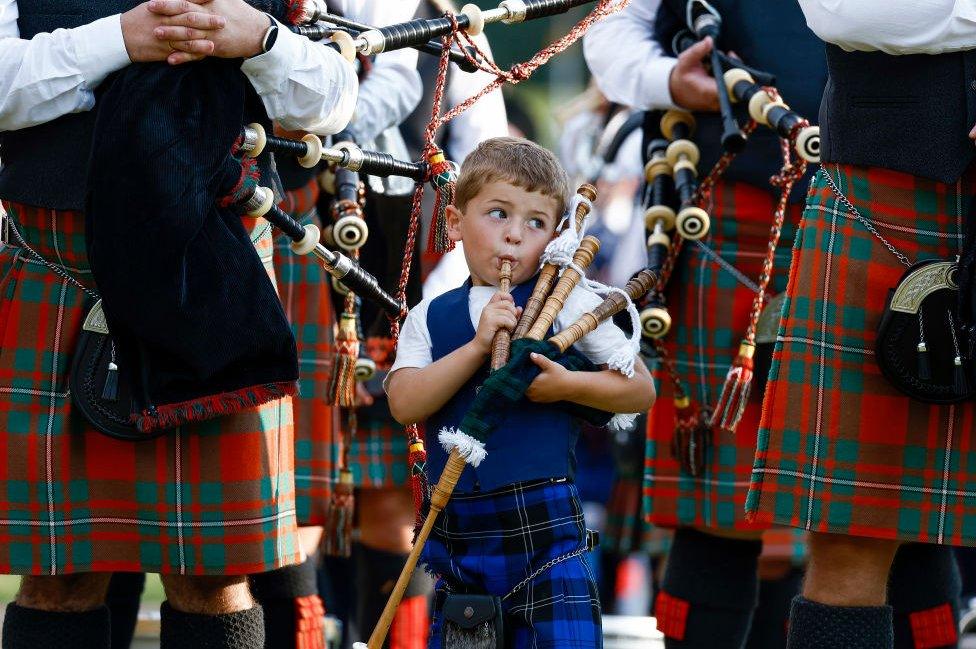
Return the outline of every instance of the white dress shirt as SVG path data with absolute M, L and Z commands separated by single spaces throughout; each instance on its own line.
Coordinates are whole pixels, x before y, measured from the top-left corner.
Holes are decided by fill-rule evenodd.
M 120 15 L 116 14 L 79 27 L 38 34 L 30 40 L 21 39 L 17 23 L 18 12 L 16 0 L 0 0 L 0 131 L 20 129 L 53 120 L 66 114 L 90 110 L 95 104 L 93 90 L 111 73 L 130 64 L 122 35 Z M 355 108 L 358 83 L 352 66 L 331 49 L 294 34 L 282 26 L 275 46 L 267 53 L 245 60 L 241 67 L 260 96 L 270 117 L 289 129 L 304 129 L 323 134 L 338 132 L 347 124 Z
M 817 36 L 846 50 L 881 51 L 891 54 L 936 54 L 976 48 L 976 0 L 798 0 L 809 26 Z
M 385 130 L 401 123 L 418 105 L 423 91 L 421 79 L 417 70 L 418 52 L 411 47 L 378 54 L 375 58 L 371 71 L 361 85 L 353 119 L 349 126 L 359 143 L 371 142 Z M 350 20 L 378 27 L 409 21 L 415 17 L 419 0 L 335 0 L 335 6 Z
M 669 78 L 678 59 L 666 55 L 654 36 L 654 21 L 662 0 L 632 0 L 626 8 L 593 24 L 584 36 L 583 43 L 584 56 L 600 90 L 610 101 L 642 110 L 675 108 L 669 89 Z

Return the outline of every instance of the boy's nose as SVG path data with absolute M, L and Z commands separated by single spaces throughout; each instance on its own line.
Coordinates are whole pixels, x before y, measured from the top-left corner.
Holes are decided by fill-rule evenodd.
M 521 242 L 522 236 L 521 226 L 513 222 L 506 228 L 505 235 L 506 243 L 513 244 L 517 244 Z

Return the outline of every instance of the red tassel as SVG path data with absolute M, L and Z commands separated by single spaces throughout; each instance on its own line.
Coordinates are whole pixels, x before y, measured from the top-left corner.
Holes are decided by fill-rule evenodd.
M 343 313 L 340 317 L 339 328 L 336 338 L 336 359 L 329 394 L 331 404 L 347 407 L 355 406 L 355 370 L 360 346 L 357 331 L 355 314 Z
M 454 249 L 454 242 L 447 237 L 446 208 L 453 203 L 458 171 L 456 163 L 447 160 L 441 150 L 437 149 L 428 156 L 431 182 L 435 189 L 435 200 L 434 211 L 428 239 L 427 253 L 443 253 Z
M 754 374 L 754 367 L 753 358 L 755 350 L 755 344 L 744 340 L 740 345 L 739 353 L 729 370 L 718 402 L 711 423 L 713 427 L 733 434 L 737 426 L 743 417 L 750 393 Z
M 141 432 L 152 432 L 158 430 L 171 428 L 192 422 L 204 421 L 259 406 L 270 401 L 297 394 L 297 382 L 282 382 L 248 387 L 203 398 L 172 404 L 159 405 L 152 410 L 145 410 L 131 416 L 133 422 Z
M 408 463 L 411 470 L 411 486 L 414 502 L 414 510 L 416 514 L 415 531 L 419 530 L 425 516 L 430 493 L 429 484 L 426 472 L 426 462 L 427 456 L 424 443 L 419 437 L 413 437 L 410 442 L 409 447 Z
M 324 552 L 329 556 L 348 558 L 351 554 L 351 542 L 355 501 L 352 471 L 343 468 L 340 472 L 340 478 L 332 494 L 323 542 Z

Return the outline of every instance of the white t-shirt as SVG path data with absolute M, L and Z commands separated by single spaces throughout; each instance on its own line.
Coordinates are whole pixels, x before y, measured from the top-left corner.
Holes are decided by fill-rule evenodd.
M 395 359 L 387 378 L 400 368 L 423 368 L 432 363 L 432 343 L 427 324 L 427 310 L 433 298 L 425 298 L 409 312 L 400 333 Z M 607 363 L 613 353 L 629 343 L 623 331 L 609 320 L 600 324 L 598 328 L 573 345 L 592 362 L 598 365 Z M 554 323 L 554 330 L 558 332 L 570 326 L 584 313 L 590 311 L 601 302 L 602 298 L 583 288 L 577 287 L 570 293 Z M 468 304 L 469 315 L 473 328 L 477 329 L 482 311 L 497 290 L 495 286 L 473 286 L 470 290 Z

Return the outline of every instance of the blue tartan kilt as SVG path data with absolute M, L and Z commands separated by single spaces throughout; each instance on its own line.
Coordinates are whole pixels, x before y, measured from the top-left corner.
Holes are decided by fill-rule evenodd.
M 427 542 L 421 560 L 438 579 L 429 648 L 441 648 L 441 605 L 447 592 L 485 593 L 504 598 L 502 604 L 505 617 L 505 647 L 544 649 L 552 648 L 587 649 L 602 647 L 601 612 L 595 580 L 583 556 L 587 548 L 587 536 L 576 486 L 565 480 L 543 480 L 518 483 L 485 494 L 459 494 L 452 497 Z M 544 570 L 513 593 L 516 586 L 551 562 L 576 553 Z

